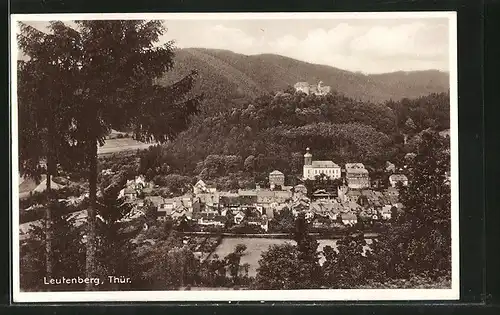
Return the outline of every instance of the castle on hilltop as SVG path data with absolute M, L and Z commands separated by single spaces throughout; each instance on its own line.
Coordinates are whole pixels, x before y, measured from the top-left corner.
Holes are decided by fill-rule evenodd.
M 328 94 L 331 90 L 330 86 L 323 86 L 323 82 L 321 81 L 316 85 L 312 85 L 307 82 L 299 82 L 294 85 L 295 90 L 303 92 L 308 95 L 312 94 L 319 95 L 324 95 Z

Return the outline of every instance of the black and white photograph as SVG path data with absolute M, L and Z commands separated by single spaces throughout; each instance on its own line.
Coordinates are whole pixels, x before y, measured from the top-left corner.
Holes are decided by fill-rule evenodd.
M 455 12 L 379 12 L 375 13 L 228 13 L 40 14 L 11 16 L 12 249 L 13 302 L 184 301 L 327 301 L 378 300 L 459 300 L 457 87 L 456 18 Z

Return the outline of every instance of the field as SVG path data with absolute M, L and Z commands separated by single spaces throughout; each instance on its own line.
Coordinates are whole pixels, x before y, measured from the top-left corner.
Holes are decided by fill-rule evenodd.
M 280 239 L 252 238 L 224 238 L 213 254 L 218 254 L 219 258 L 223 258 L 228 254 L 232 252 L 238 244 L 243 244 L 247 246 L 246 254 L 241 258 L 241 264 L 250 263 L 249 274 L 251 276 L 256 276 L 256 271 L 259 265 L 258 262 L 261 257 L 262 252 L 268 250 L 269 246 L 276 244 L 283 244 L 287 242 L 294 244 L 296 243 L 292 240 Z M 329 245 L 336 249 L 336 240 L 332 239 L 325 239 L 321 240 L 318 240 L 319 244 L 318 250 L 322 251 L 324 246 Z M 324 261 L 323 257 L 320 258 L 320 264 Z M 371 240 L 367 240 L 367 244 L 371 242 Z
M 20 194 L 24 193 L 28 193 L 37 187 L 39 185 L 32 179 L 19 177 L 19 192 Z M 43 175 L 41 179 L 42 181 L 45 179 L 45 175 Z
M 130 138 L 117 138 L 115 139 L 107 139 L 102 147 L 98 147 L 98 154 L 100 155 L 114 153 L 124 151 L 132 150 L 136 150 L 141 149 L 139 150 L 147 149 L 154 144 L 148 143 L 143 143 Z

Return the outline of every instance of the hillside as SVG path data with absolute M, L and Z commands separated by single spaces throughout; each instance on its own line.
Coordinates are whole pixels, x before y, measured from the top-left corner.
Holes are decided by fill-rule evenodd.
M 217 187 L 240 187 L 247 188 L 256 182 L 262 182 L 270 171 L 279 170 L 286 174 L 301 174 L 304 150 L 309 147 L 317 159 L 331 159 L 337 163 L 360 162 L 373 169 L 381 169 L 387 160 L 400 165 L 407 153 L 415 151 L 417 142 L 411 141 L 405 144 L 404 137 L 418 134 L 423 130 L 445 131 L 449 129 L 449 93 L 430 94 L 422 97 L 389 102 L 383 104 L 358 101 L 340 94 L 316 95 L 307 96 L 302 93 L 282 93 L 275 96 L 261 97 L 244 106 L 220 113 L 214 112 L 194 120 L 190 126 L 173 141 L 150 149 L 141 158 L 139 172 L 158 183 L 173 185 L 182 180 L 189 181 L 192 176 L 215 181 Z
M 197 48 L 179 49 L 176 53 L 174 69 L 163 78 L 163 82 L 170 83 L 180 78 L 194 68 L 199 71 L 199 78 L 194 92 L 203 92 L 207 98 L 206 105 L 211 111 L 226 108 L 226 105 L 233 106 L 260 95 L 284 90 L 289 86 L 301 81 L 312 83 L 323 81 L 325 85 L 330 85 L 332 89 L 354 99 L 373 102 L 382 102 L 390 99 L 397 100 L 404 98 L 414 98 L 434 93 L 446 92 L 449 88 L 449 74 L 435 70 L 406 72 L 399 72 L 371 75 L 367 75 L 351 72 L 328 66 L 309 63 L 278 55 L 266 54 L 248 56 L 224 50 Z

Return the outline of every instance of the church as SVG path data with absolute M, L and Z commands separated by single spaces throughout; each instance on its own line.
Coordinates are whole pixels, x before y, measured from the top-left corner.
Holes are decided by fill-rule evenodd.
M 336 179 L 341 177 L 341 167 L 330 160 L 320 160 L 312 161 L 312 155 L 309 148 L 307 148 L 304 157 L 303 175 L 303 179 L 315 179 L 315 176 L 319 175 L 324 174 L 331 179 Z

